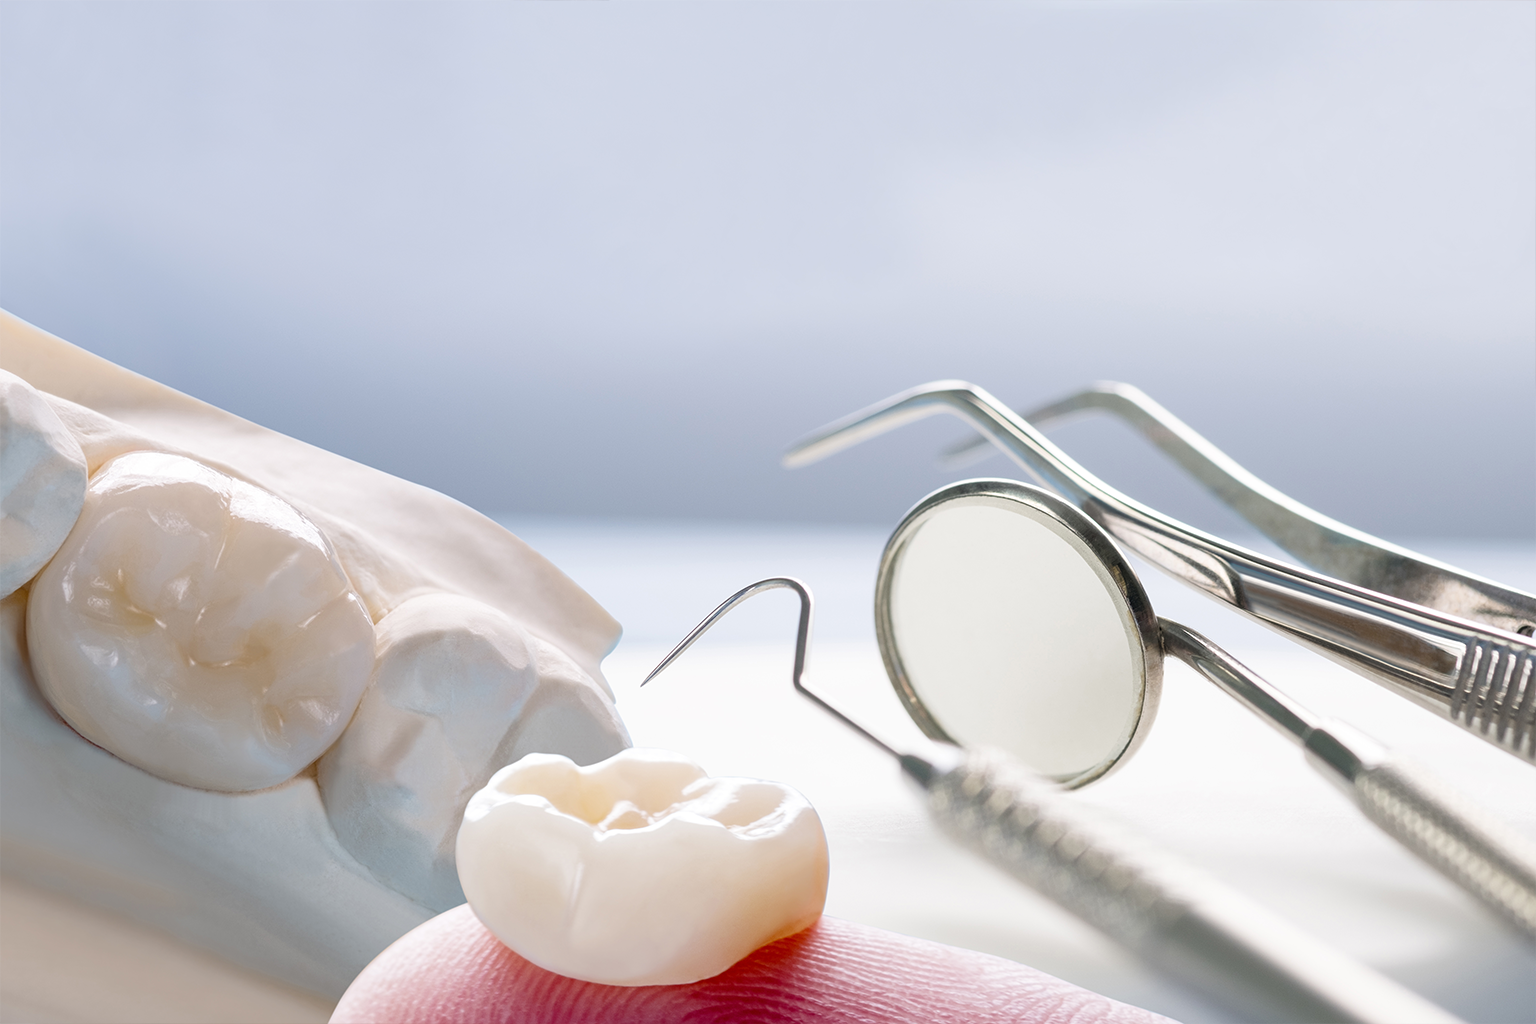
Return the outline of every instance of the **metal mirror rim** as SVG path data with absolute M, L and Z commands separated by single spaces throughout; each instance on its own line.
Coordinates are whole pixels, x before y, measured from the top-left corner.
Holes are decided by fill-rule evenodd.
M 895 571 L 915 531 L 942 509 L 959 505 L 987 505 L 1017 511 L 1020 505 L 1030 510 L 1029 517 L 1051 529 L 1081 555 L 1108 590 L 1118 597 L 1115 603 L 1143 684 L 1131 729 L 1124 745 L 1104 760 L 1079 773 L 1051 778 L 1068 789 L 1078 788 L 1109 775 L 1132 756 L 1145 740 L 1156 714 L 1162 689 L 1163 663 L 1159 621 L 1135 572 L 1105 532 L 1076 506 L 1040 488 L 1009 479 L 987 478 L 961 481 L 936 490 L 919 501 L 895 528 L 882 553 L 876 582 L 875 621 L 878 644 L 885 669 L 904 708 L 926 737 L 961 747 L 932 716 L 914 688 L 902 662 L 895 639 L 890 597 Z

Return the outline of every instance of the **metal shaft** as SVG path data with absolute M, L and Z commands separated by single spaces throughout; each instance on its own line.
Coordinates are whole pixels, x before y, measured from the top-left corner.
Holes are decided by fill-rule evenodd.
M 828 426 L 794 446 L 785 457 L 786 466 L 803 465 L 904 424 L 942 411 L 957 415 L 973 425 L 1042 482 L 1074 502 L 1118 542 L 1168 574 L 1450 720 L 1509 753 L 1536 764 L 1536 640 L 1411 603 L 1276 561 L 1185 525 L 1118 492 L 1092 475 L 987 392 L 964 381 L 939 381 L 913 388 Z
M 1287 1022 L 1344 1021 L 1386 1024 L 1453 1021 L 1457 1018 L 1391 980 L 1324 945 L 1218 881 L 1089 815 L 1051 783 L 1005 759 L 972 753 L 954 767 L 942 767 L 909 755 L 901 759 L 904 770 L 926 790 L 931 814 L 949 835 L 1171 976 L 1199 990 L 1244 1019 Z
M 1348 795 L 1375 825 L 1483 904 L 1532 942 L 1536 942 L 1536 845 L 1506 827 L 1417 768 L 1393 759 L 1381 744 L 1342 722 L 1320 720 L 1197 632 L 1164 618 L 1161 624 L 1165 652 L 1186 662 L 1305 749 L 1309 763 Z

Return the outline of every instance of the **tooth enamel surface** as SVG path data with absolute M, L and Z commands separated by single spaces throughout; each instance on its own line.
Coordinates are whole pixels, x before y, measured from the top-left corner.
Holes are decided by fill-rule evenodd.
M 760 946 L 810 926 L 820 915 L 825 899 L 828 868 L 826 840 L 817 814 L 800 794 L 779 784 L 749 779 L 708 778 L 698 766 L 674 753 L 634 748 L 585 769 L 560 756 L 533 754 L 500 771 L 470 800 L 458 838 L 458 867 L 463 889 L 478 918 L 504 943 L 527 960 L 558 974 L 604 984 L 627 986 L 688 983 L 717 975 Z
M 0 598 L 4 598 L 31 579 L 55 553 L 73 526 L 81 510 L 87 483 L 86 461 L 80 445 L 37 391 L 15 375 L 0 369 Z
M 384 617 L 377 625 L 377 655 L 373 678 L 348 729 L 319 762 L 318 779 L 328 815 L 343 845 L 381 880 L 437 911 L 464 902 L 455 863 L 455 840 L 467 801 L 498 769 L 532 751 L 558 751 L 583 764 L 603 760 L 628 746 L 628 737 L 611 702 L 578 667 L 529 635 L 506 615 L 478 601 L 454 595 L 434 594 L 411 599 Z
M 42 662 L 57 662 L 54 682 L 78 669 L 67 649 L 83 637 L 80 609 L 40 610 L 41 577 L 0 602 L 0 827 L 6 876 L 111 910 L 235 963 L 298 987 L 338 995 L 381 950 L 431 915 L 426 905 L 441 898 L 441 820 L 408 812 L 437 797 L 410 793 L 411 786 L 437 787 L 456 770 L 471 774 L 479 754 L 466 748 L 440 778 L 426 769 L 431 743 L 399 746 L 409 764 L 389 769 L 383 749 L 369 790 L 379 802 L 375 855 L 364 827 L 342 845 L 343 815 L 362 826 L 367 810 L 323 798 L 315 772 L 305 771 L 259 792 L 213 792 L 205 767 L 169 782 L 169 764 L 148 773 L 66 725 L 37 684 Z M 83 451 L 86 470 L 96 476 L 130 453 L 161 452 L 219 468 L 280 499 L 281 519 L 296 510 L 321 533 L 375 623 L 426 595 L 460 594 L 509 618 L 522 633 L 539 682 L 512 722 L 497 722 L 497 768 L 527 749 L 564 751 L 579 759 L 603 757 L 603 743 L 622 736 L 600 665 L 619 638 L 619 624 L 563 573 L 504 527 L 447 496 L 259 426 L 99 358 L 0 310 L 0 368 L 18 376 L 40 396 Z M 126 758 L 137 743 L 187 747 L 174 728 L 189 722 L 180 703 L 160 722 L 128 698 L 129 711 L 102 726 L 106 744 Z M 447 688 L 433 696 L 444 710 L 418 716 L 425 735 L 441 722 L 446 743 L 467 742 L 466 719 L 496 705 L 490 698 L 453 703 Z M 215 697 L 239 694 L 228 686 L 205 695 L 214 723 L 193 727 L 195 733 L 221 728 L 231 737 L 231 757 L 244 757 L 239 701 L 215 708 Z M 96 646 L 100 654 L 127 657 L 143 642 L 137 619 Z M 423 831 L 414 859 L 386 853 L 406 820 Z M 90 728 L 84 708 L 113 711 L 107 695 L 86 696 L 75 713 L 80 730 Z M 354 675 L 343 666 L 326 678 L 363 685 L 371 672 L 371 640 L 364 665 Z M 186 681 L 180 640 L 159 645 L 174 655 L 166 678 Z M 69 680 L 50 696 L 65 707 Z M 77 678 L 106 674 L 94 661 Z M 387 793 L 390 778 L 407 791 Z M 184 620 L 159 616 L 169 628 Z
M 367 683 L 374 661 L 373 625 L 323 534 L 294 507 L 271 493 L 188 458 L 156 451 L 122 455 L 98 470 L 87 489 L 82 514 L 63 546 L 33 584 L 28 601 L 27 638 L 33 671 L 44 695 L 65 720 L 86 738 L 153 775 L 189 786 L 224 791 L 256 790 L 284 782 L 316 759 L 344 730 Z

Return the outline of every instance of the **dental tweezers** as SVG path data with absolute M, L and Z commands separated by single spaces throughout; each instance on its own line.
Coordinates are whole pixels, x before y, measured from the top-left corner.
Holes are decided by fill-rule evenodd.
M 1353 582 L 1290 566 L 1188 526 L 1134 500 L 1097 479 L 989 393 L 965 381 L 922 384 L 830 424 L 794 445 L 783 459 L 788 467 L 805 465 L 907 423 L 944 411 L 961 417 L 1045 485 L 1071 499 L 1121 544 L 1166 573 L 1446 718 L 1508 752 L 1536 764 L 1536 641 L 1520 631 L 1536 628 L 1536 599 L 1396 548 L 1322 517 L 1258 480 L 1190 430 L 1167 432 L 1169 450 L 1185 453 L 1180 461 L 1204 480 L 1208 475 L 1235 496 L 1234 505 L 1267 533 L 1274 530 L 1314 558 L 1355 577 Z M 1139 403 L 1076 396 L 1053 407 L 1056 415 L 1095 405 L 1125 414 Z M 1451 610 L 1400 596 L 1404 593 L 1450 605 Z M 1388 584 L 1386 591 L 1357 581 Z
M 1139 432 L 1267 538 L 1311 568 L 1342 581 L 1429 608 L 1530 637 L 1536 628 L 1536 596 L 1509 588 L 1354 529 L 1302 504 L 1255 476 L 1137 387 L 1117 382 L 1097 382 L 1086 389 L 1020 415 L 1038 428 L 1087 411 L 1101 411 L 1115 416 Z M 978 437 L 947 450 L 946 463 L 955 466 L 967 464 L 989 449 L 987 437 Z

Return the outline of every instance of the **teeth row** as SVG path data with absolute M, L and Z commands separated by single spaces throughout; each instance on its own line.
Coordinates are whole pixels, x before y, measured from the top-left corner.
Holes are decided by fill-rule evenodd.
M 533 750 L 563 751 L 585 763 L 602 759 L 629 745 L 610 698 L 572 659 L 488 604 L 445 593 L 425 593 L 370 615 L 325 533 L 286 499 L 194 459 L 159 451 L 134 451 L 109 459 L 88 481 L 86 453 L 46 398 L 21 379 L 0 371 L 1 582 L 6 594 L 27 582 L 27 645 L 33 674 L 47 700 L 78 733 L 124 760 L 163 779 L 202 789 L 235 792 L 274 787 L 314 764 L 326 811 L 344 847 L 387 885 L 436 910 L 460 903 L 454 842 L 465 803 L 498 768 Z

